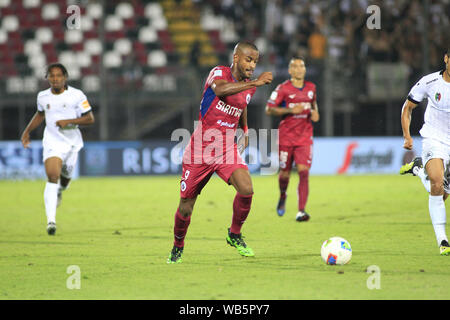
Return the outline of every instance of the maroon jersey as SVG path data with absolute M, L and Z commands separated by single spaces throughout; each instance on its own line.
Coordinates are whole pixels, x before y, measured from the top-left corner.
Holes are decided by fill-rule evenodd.
M 194 161 L 190 163 L 199 163 L 210 162 L 212 155 L 214 162 L 227 154 L 233 155 L 236 148 L 234 138 L 241 114 L 247 106 L 256 90 L 256 88 L 249 89 L 236 94 L 223 97 L 216 96 L 211 86 L 214 80 L 223 79 L 229 82 L 238 82 L 233 76 L 230 67 L 222 66 L 217 66 L 211 70 L 205 84 L 200 107 L 199 117 L 200 123 L 194 132 L 188 145 L 186 151 L 190 150 L 191 152 L 186 152 L 183 161 Z M 204 158 L 206 154 L 208 159 Z
M 311 82 L 305 80 L 303 88 L 298 88 L 293 86 L 290 80 L 286 80 L 273 91 L 267 104 L 270 107 L 280 107 L 293 108 L 294 105 L 300 103 L 305 103 L 305 108 L 302 113 L 294 115 L 295 114 L 288 114 L 283 117 L 279 125 L 279 145 L 286 146 L 300 146 L 312 144 L 313 132 L 313 126 L 311 120 L 311 107 L 316 100 L 316 86 Z

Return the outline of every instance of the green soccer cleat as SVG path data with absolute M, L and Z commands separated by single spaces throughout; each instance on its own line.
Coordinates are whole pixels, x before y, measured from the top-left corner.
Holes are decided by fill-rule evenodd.
M 168 264 L 181 263 L 182 261 L 181 256 L 183 251 L 183 247 L 178 247 L 174 246 L 171 252 L 167 261 Z
M 410 162 L 405 164 L 400 168 L 400 172 L 398 172 L 402 175 L 407 174 L 417 175 L 414 172 L 414 168 L 419 168 L 423 167 L 422 159 L 421 157 L 417 157 L 412 161 Z
M 254 256 L 254 253 L 252 249 L 248 247 L 246 243 L 244 241 L 241 233 L 239 234 L 235 234 L 230 232 L 230 228 L 228 228 L 228 235 L 226 239 L 227 243 L 231 246 L 235 247 L 242 256 L 249 257 Z
M 440 255 L 445 256 L 450 255 L 450 247 L 449 243 L 445 240 L 444 239 L 441 243 L 440 248 Z

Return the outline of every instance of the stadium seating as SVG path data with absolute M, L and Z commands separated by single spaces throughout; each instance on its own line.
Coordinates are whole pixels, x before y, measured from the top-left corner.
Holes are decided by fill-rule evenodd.
M 107 1 L 104 7 L 93 1 L 79 7 L 81 18 L 75 22 L 74 11 L 68 11 L 70 5 L 78 2 L 69 0 L 0 0 L 0 78 L 9 81 L 12 76 L 24 77 L 29 76 L 37 80 L 42 79 L 46 65 L 52 62 L 59 61 L 66 65 L 72 80 L 80 80 L 85 76 L 95 76 L 99 69 L 98 65 L 102 60 L 106 69 L 120 70 L 119 77 L 131 64 L 140 67 L 147 67 L 165 70 L 172 65 L 196 63 L 200 66 L 209 67 L 218 63 L 225 52 L 227 47 L 219 30 L 222 25 L 212 23 L 211 18 L 202 19 L 199 11 L 192 2 L 187 0 L 177 1 L 173 0 L 159 1 L 146 0 L 140 1 Z M 198 52 L 198 61 L 192 60 L 192 51 L 195 45 Z

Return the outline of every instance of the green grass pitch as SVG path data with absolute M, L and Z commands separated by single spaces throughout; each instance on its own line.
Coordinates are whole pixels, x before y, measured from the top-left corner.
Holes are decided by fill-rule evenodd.
M 287 211 L 284 217 L 278 217 L 275 211 L 278 195 L 277 176 L 253 176 L 254 194 L 251 212 L 242 230 L 248 244 L 254 249 L 256 257 L 243 258 L 224 240 L 231 221 L 234 189 L 214 176 L 198 198 L 186 240 L 183 263 L 169 266 L 166 261 L 173 242 L 173 220 L 179 197 L 179 177 L 99 178 L 81 178 L 75 181 L 64 194 L 62 205 L 57 212 L 57 234 L 53 237 L 47 236 L 43 197 L 44 181 L 0 181 L 0 299 L 194 299 L 198 300 L 259 299 L 267 300 L 314 299 L 450 299 L 450 257 L 440 257 L 428 211 L 428 195 L 417 178 L 410 176 L 310 176 L 310 195 L 307 209 L 312 219 L 304 224 L 295 222 L 298 176 L 293 173 L 288 190 Z M 353 254 L 351 262 L 344 266 L 326 266 L 319 257 L 322 242 L 332 236 L 342 236 L 352 244 Z M 79 266 L 81 289 L 67 289 L 68 266 Z M 371 275 L 365 271 L 374 264 L 380 268 L 380 289 L 368 289 L 367 282 Z

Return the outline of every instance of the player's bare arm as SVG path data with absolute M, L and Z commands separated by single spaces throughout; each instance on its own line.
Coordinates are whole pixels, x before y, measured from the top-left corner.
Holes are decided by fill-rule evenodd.
M 401 123 L 403 134 L 404 139 L 404 143 L 403 148 L 410 150 L 412 149 L 413 145 L 413 140 L 410 134 L 410 127 L 412 110 L 416 107 L 417 107 L 417 104 L 409 100 L 406 100 L 402 108 L 401 117 Z
M 311 111 L 311 121 L 316 122 L 317 122 L 321 119 L 320 118 L 318 107 L 317 101 L 314 101 L 313 104 Z
M 238 144 L 238 149 L 241 154 L 247 147 L 249 143 L 249 141 L 248 132 L 245 132 L 245 128 L 246 130 L 248 128 L 247 123 L 247 107 L 242 113 L 240 118 L 239 121 L 239 125 L 244 131 L 244 133 L 242 137 L 239 139 Z
M 268 106 L 270 105 L 266 105 L 266 113 L 267 115 L 276 116 L 282 116 L 288 114 L 299 114 L 303 112 L 304 108 L 304 104 L 300 103 L 297 103 L 299 104 L 295 104 L 292 108 L 279 107 L 281 106 L 273 107 Z
M 270 84 L 273 80 L 273 76 L 271 72 L 264 72 L 256 79 L 251 81 L 243 82 L 245 81 L 235 82 L 229 82 L 222 79 L 213 81 L 211 87 L 215 94 L 220 97 L 223 97 L 239 93 L 246 90 L 262 86 L 266 84 Z
M 21 141 L 24 147 L 24 148 L 28 148 L 30 143 L 30 133 L 40 125 L 45 119 L 45 112 L 43 112 L 37 111 L 32 118 L 27 126 L 23 132 L 21 137 Z
M 70 119 L 60 120 L 56 122 L 56 125 L 61 128 L 64 128 L 70 125 L 90 125 L 94 123 L 95 119 L 92 111 L 91 111 L 81 117 L 73 119 Z

